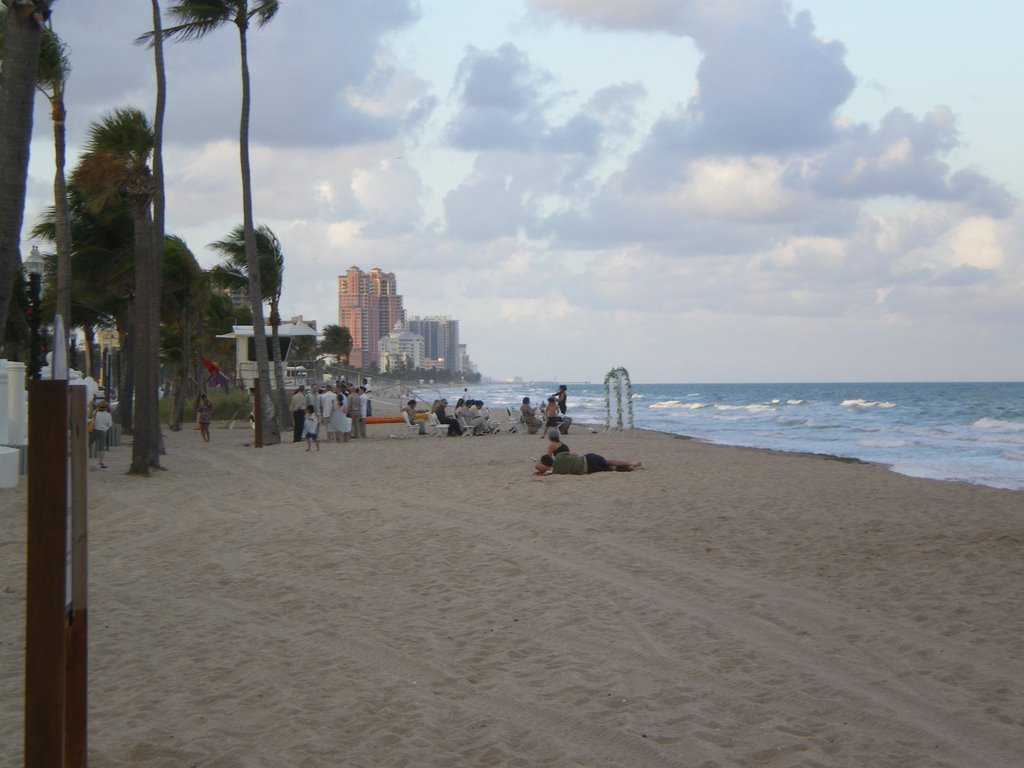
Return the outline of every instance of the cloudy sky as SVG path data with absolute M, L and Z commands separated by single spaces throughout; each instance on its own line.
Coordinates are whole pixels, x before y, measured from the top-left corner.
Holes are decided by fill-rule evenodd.
M 1024 4 L 987 0 L 918 3 L 752 0 L 283 0 L 276 19 L 249 37 L 253 90 L 252 147 L 256 222 L 269 225 L 282 241 L 287 261 L 283 313 L 336 323 L 337 276 L 351 265 L 395 272 L 408 314 L 457 317 L 472 358 L 485 377 L 598 382 L 611 367 L 626 366 L 634 382 L 1024 380 L 1024 110 L 1018 96 Z M 197 42 L 167 46 L 169 96 L 165 138 L 169 232 L 181 235 L 206 267 L 217 259 L 205 246 L 241 222 L 237 140 L 240 93 L 237 33 L 232 26 Z M 58 1 L 53 26 L 70 46 L 73 69 L 68 96 L 71 167 L 90 120 L 129 104 L 153 112 L 152 54 L 131 41 L 150 27 L 149 2 L 105 0 L 100 14 L 95 3 Z M 26 230 L 50 202 L 53 147 L 44 98 L 38 100 Z

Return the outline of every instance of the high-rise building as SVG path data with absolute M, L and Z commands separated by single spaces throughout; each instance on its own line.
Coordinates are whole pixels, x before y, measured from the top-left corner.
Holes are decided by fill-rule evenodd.
M 459 352 L 459 321 L 447 316 L 431 316 L 429 317 L 412 317 L 406 324 L 408 330 L 423 337 L 424 341 L 424 357 L 431 362 L 431 366 L 453 372 L 462 372 L 462 367 Z
M 379 355 L 379 370 L 382 374 L 405 370 L 418 370 L 424 368 L 424 340 L 420 335 L 407 330 L 403 323 L 397 323 L 390 334 L 381 338 L 378 343 Z
M 398 295 L 395 274 L 383 272 L 376 267 L 365 273 L 354 265 L 338 278 L 339 325 L 348 328 L 352 337 L 353 347 L 349 358 L 351 366 L 363 368 L 378 364 L 379 360 L 378 342 L 382 336 L 387 336 L 397 323 L 406 321 L 402 297 Z

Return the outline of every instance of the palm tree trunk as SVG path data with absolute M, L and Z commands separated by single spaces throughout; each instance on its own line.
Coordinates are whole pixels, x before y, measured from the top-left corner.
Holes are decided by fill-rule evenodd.
M 279 424 L 288 424 L 287 418 L 291 415 L 288 409 L 289 399 L 285 387 L 284 366 L 281 353 L 279 330 L 281 320 L 275 302 L 271 307 L 272 348 L 275 376 L 275 384 L 277 396 L 277 407 Z
M 160 270 L 153 250 L 152 225 L 148 201 L 137 198 L 133 208 L 136 287 L 134 327 L 135 327 L 134 362 L 136 398 L 133 417 L 134 429 L 130 474 L 148 475 L 151 467 L 159 467 L 159 448 L 160 430 L 158 409 L 159 387 L 159 347 L 158 338 L 160 297 L 158 280 L 153 273 Z
M 182 427 L 186 392 L 189 385 L 192 356 L 191 351 L 191 329 L 189 303 L 187 299 L 181 311 L 181 326 L 182 330 L 181 351 L 182 358 L 181 362 L 180 375 L 171 412 L 170 427 L 173 431 L 180 431 Z
M 136 340 L 135 319 L 136 311 L 135 306 L 137 302 L 134 297 L 129 300 L 127 312 L 122 324 L 123 330 L 120 341 L 121 354 L 119 364 L 120 381 L 118 387 L 118 419 L 125 434 L 132 434 L 134 430 L 135 351 L 138 347 Z
M 5 16 L 4 64 L 0 69 L 0 135 L 0 328 L 5 328 L 16 274 L 21 265 L 20 240 L 24 214 L 35 88 L 41 36 L 41 27 L 34 17 L 25 18 L 21 9 L 9 9 Z
M 260 277 L 260 270 L 253 215 L 251 170 L 249 152 L 249 124 L 251 99 L 245 24 L 239 24 L 242 85 L 242 103 L 240 125 L 240 156 L 243 203 L 243 221 L 245 249 L 253 323 L 254 343 L 257 361 L 257 374 L 260 382 L 262 438 L 262 445 L 280 444 L 281 440 L 280 426 L 275 416 L 275 409 L 273 404 Z
M 152 299 L 149 305 L 148 319 L 150 326 L 151 353 L 148 360 L 154 385 L 159 385 L 159 340 L 162 261 L 165 235 L 165 211 L 164 174 L 162 154 L 163 127 L 166 105 L 166 76 L 164 64 L 161 13 L 159 0 L 152 0 L 154 62 L 157 88 L 153 129 L 154 133 L 151 250 L 150 258 L 151 270 L 147 289 Z M 162 444 L 160 428 L 158 400 L 154 399 L 149 428 L 154 431 L 155 447 L 152 451 L 150 466 L 158 468 Z
M 65 168 L 66 160 L 66 116 L 62 88 L 55 92 L 52 112 L 55 152 L 54 203 L 55 239 L 57 258 L 57 300 L 55 314 L 59 314 L 63 317 L 65 326 L 69 331 L 73 326 L 71 302 L 71 228 Z

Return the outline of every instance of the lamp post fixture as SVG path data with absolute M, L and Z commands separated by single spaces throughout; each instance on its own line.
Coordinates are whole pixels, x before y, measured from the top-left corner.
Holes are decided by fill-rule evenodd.
M 29 257 L 24 260 L 24 267 L 29 277 L 30 299 L 30 326 L 31 336 L 30 341 L 31 347 L 30 352 L 29 375 L 32 380 L 39 380 L 42 356 L 41 321 L 41 297 L 42 277 L 44 269 L 44 262 L 37 246 L 32 246 Z

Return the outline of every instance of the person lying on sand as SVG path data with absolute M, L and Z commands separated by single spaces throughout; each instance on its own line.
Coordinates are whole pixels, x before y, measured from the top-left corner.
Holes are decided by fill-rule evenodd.
M 535 466 L 536 475 L 555 474 L 590 474 L 607 471 L 630 471 L 641 467 L 641 462 L 632 462 L 606 458 L 598 454 L 590 453 L 579 455 L 568 452 L 563 452 L 555 455 L 545 454 Z

